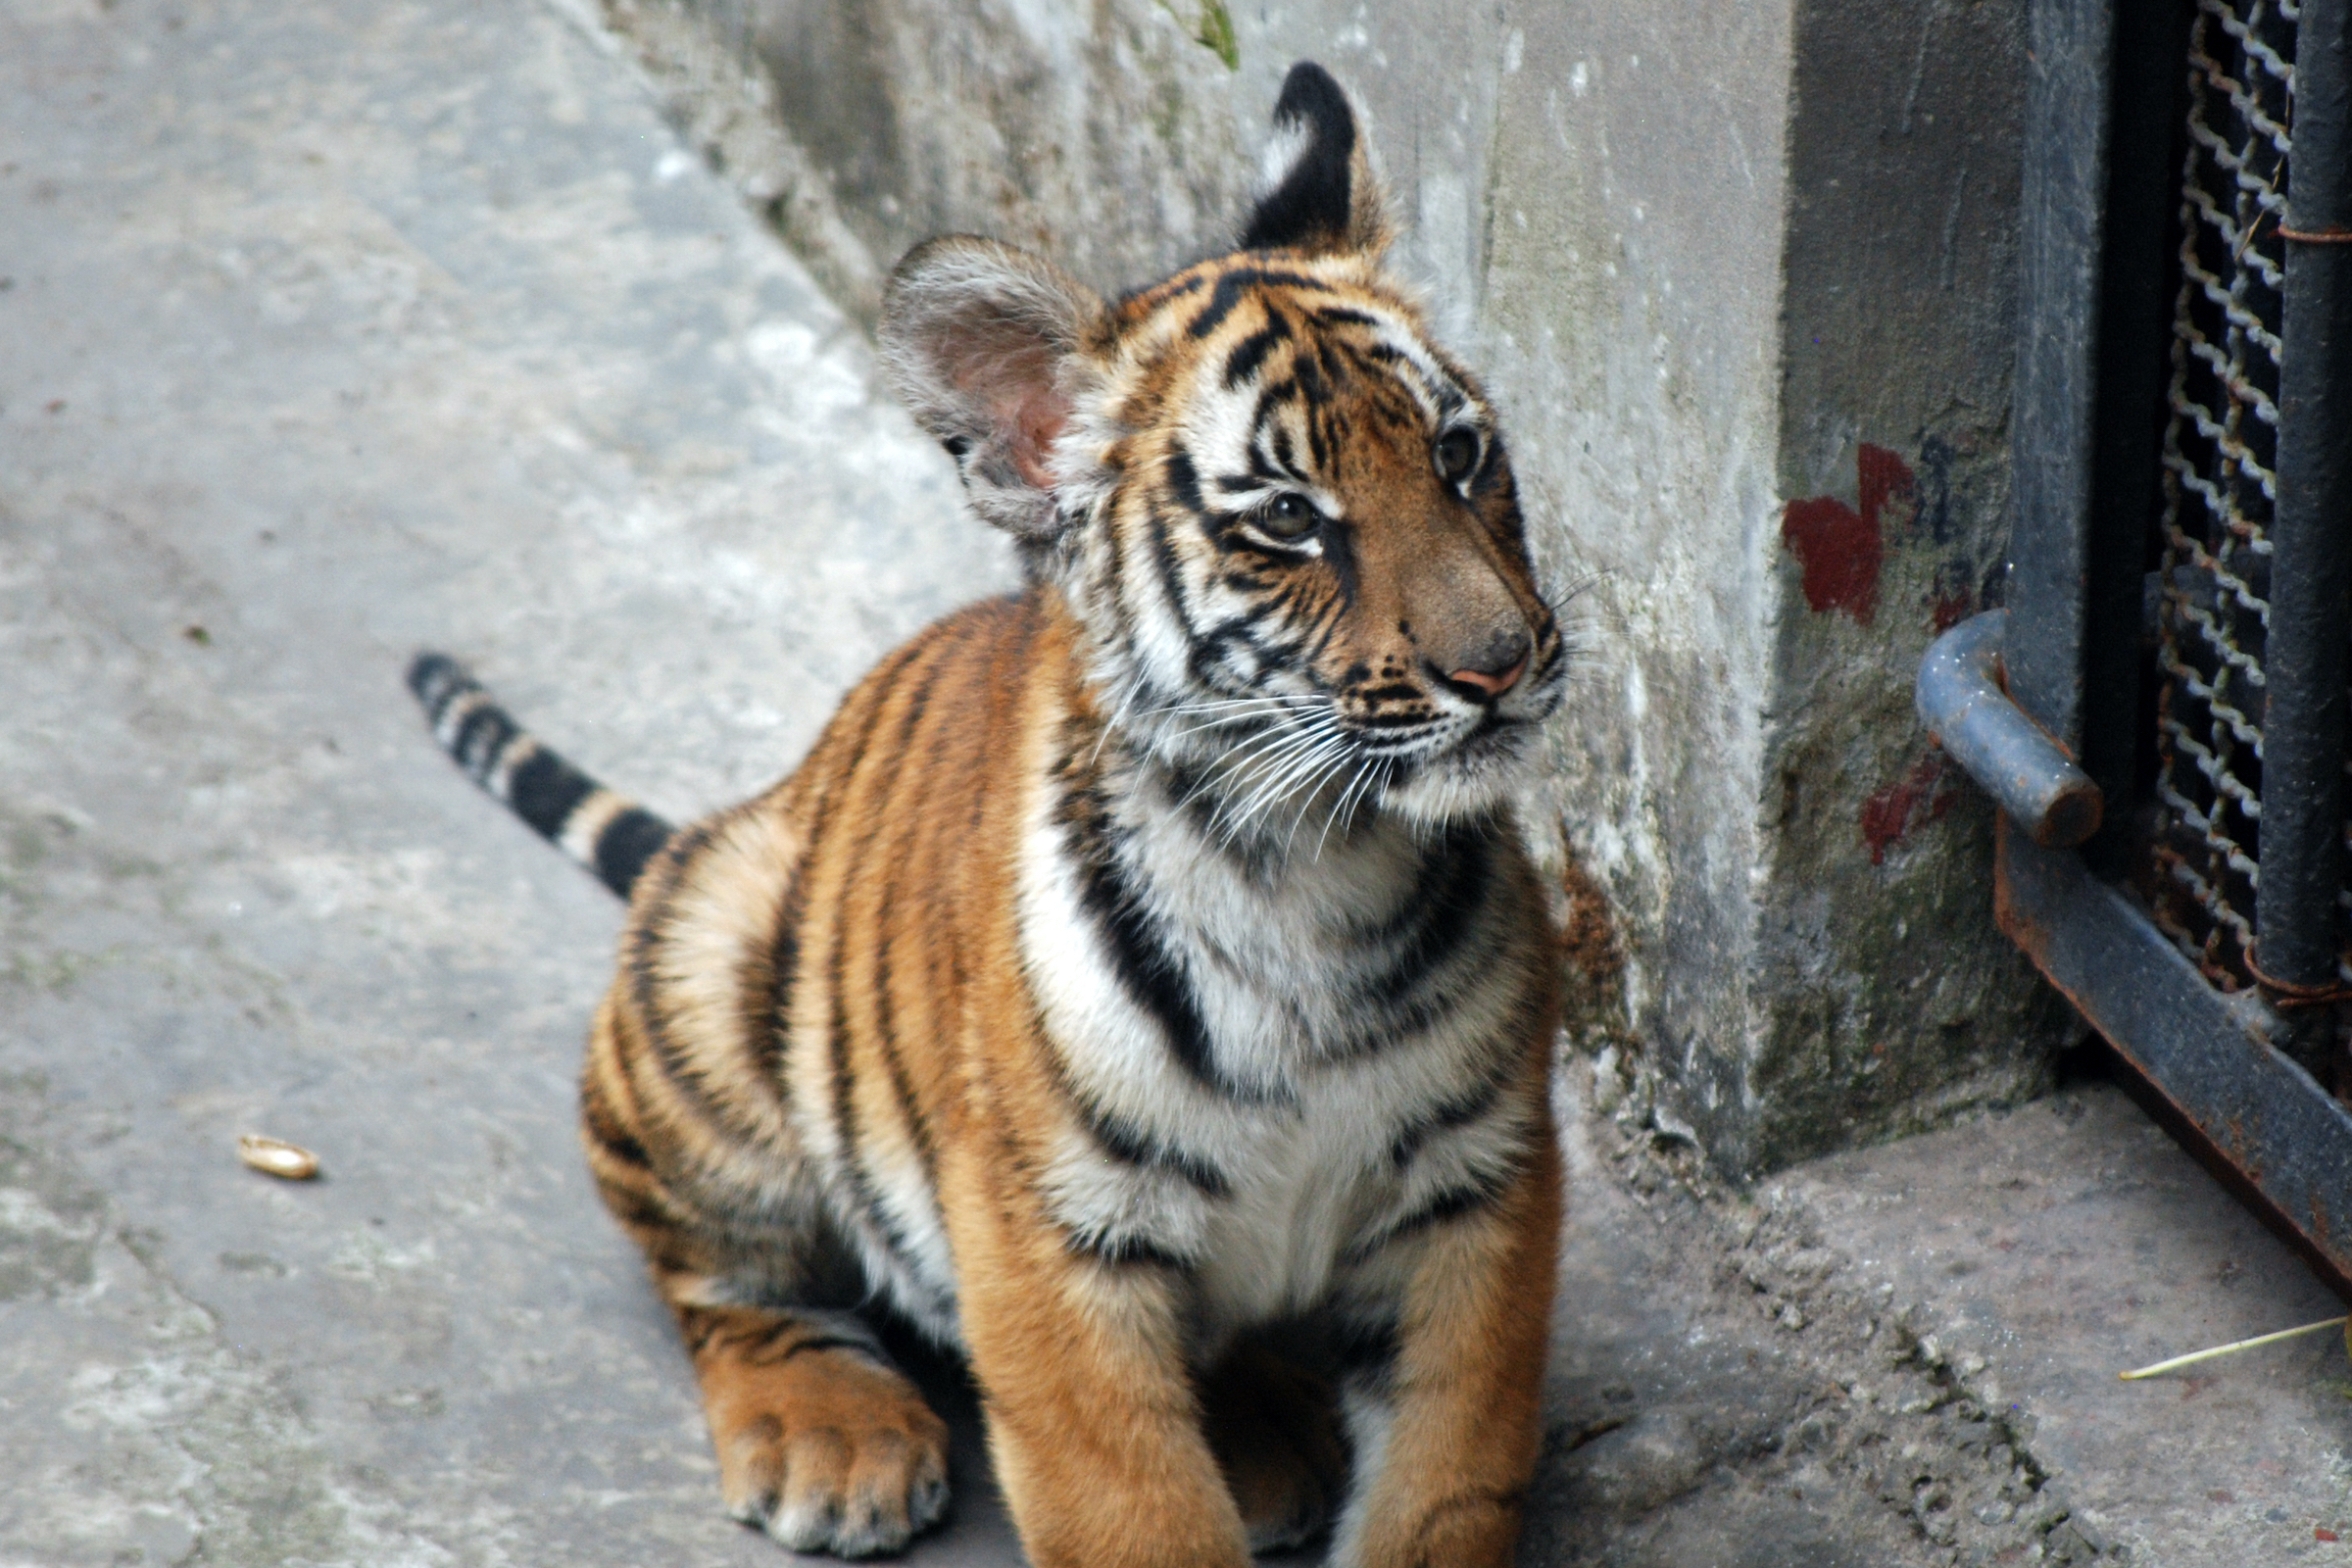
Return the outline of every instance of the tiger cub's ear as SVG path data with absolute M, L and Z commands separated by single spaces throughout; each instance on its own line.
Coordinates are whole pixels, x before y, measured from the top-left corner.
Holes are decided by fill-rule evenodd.
M 1364 252 L 1377 259 L 1394 239 L 1385 191 L 1372 165 L 1369 146 L 1348 94 L 1326 71 L 1311 62 L 1298 62 L 1289 73 L 1273 113 L 1274 134 L 1264 154 L 1256 201 L 1241 241 L 1242 249 L 1293 249 L 1314 254 Z
M 1050 263 L 1017 248 L 971 236 L 950 236 L 920 244 L 898 265 L 886 288 L 878 333 L 885 370 L 917 422 L 955 457 L 976 513 L 1029 544 L 1047 543 L 1061 528 L 1054 488 L 1070 476 L 1054 467 L 1054 444 L 1071 417 L 1074 394 L 1088 368 L 1081 351 L 1103 311 L 1100 298 Z

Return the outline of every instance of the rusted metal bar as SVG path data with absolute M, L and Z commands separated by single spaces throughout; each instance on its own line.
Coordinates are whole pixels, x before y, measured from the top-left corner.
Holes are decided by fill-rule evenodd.
M 2105 234 L 2112 44 L 2116 20 L 2114 0 L 2034 0 L 2028 15 L 2025 157 L 2022 172 L 2019 246 L 2020 331 L 2013 395 L 2010 453 L 2013 491 L 2008 610 L 2016 628 L 2008 693 L 2070 751 L 2081 742 L 2089 536 L 2083 522 L 2090 510 L 2101 263 Z
M 2010 701 L 2000 685 L 1998 663 L 2008 612 L 1994 610 L 1962 621 L 1934 642 L 1924 656 L 1914 691 L 1920 718 L 1944 751 L 2042 846 L 2069 847 L 2082 843 L 2098 829 L 2102 813 L 2101 791 L 2038 723 Z
M 2340 991 L 2338 889 L 2342 886 L 2347 687 L 2352 652 L 2352 0 L 2303 0 L 2297 33 L 2285 254 L 2272 590 L 2264 658 L 2268 688 L 2263 750 L 2255 964 L 2263 982 L 2290 999 Z
M 2257 991 L 2218 992 L 2125 894 L 2094 877 L 2075 853 L 2042 849 L 2001 824 L 1994 904 L 1997 922 L 2178 1116 L 2191 1146 L 2224 1162 L 2232 1187 L 2301 1239 L 2301 1248 L 2339 1293 L 2352 1294 L 2352 1114 L 2276 1045 L 2286 1025 Z
M 2096 383 L 2089 453 L 2080 739 L 2072 742 L 2077 761 L 2099 787 L 2110 808 L 2083 853 L 2094 873 L 2113 878 L 2126 875 L 2145 850 L 2144 834 L 2125 805 L 2134 798 L 2156 746 L 2143 644 L 2153 646 L 2156 627 L 2147 623 L 2150 522 L 2162 509 L 2163 441 L 2176 280 L 2169 270 L 2171 226 L 2180 198 L 2174 140 L 2186 98 L 2182 68 L 2194 0 L 2134 0 L 2116 9 L 2111 58 L 2110 116 L 2095 345 Z

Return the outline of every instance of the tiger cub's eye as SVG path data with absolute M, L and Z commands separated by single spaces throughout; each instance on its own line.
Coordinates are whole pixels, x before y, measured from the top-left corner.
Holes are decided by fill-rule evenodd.
M 1276 496 L 1253 519 L 1260 531 L 1277 540 L 1290 541 L 1300 539 L 1315 529 L 1322 519 L 1312 505 L 1299 495 L 1287 493 Z
M 1434 460 L 1441 476 L 1448 483 L 1458 483 L 1470 473 L 1480 456 L 1480 441 L 1475 431 L 1458 427 L 1443 433 L 1434 446 Z

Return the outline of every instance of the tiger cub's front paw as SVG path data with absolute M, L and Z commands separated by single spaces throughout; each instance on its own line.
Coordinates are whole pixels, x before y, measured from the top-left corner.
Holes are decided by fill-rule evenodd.
M 720 1468 L 722 1497 L 731 1516 L 764 1531 L 794 1550 L 858 1557 L 897 1551 L 944 1515 L 948 1502 L 947 1429 L 906 1377 L 851 1348 L 812 1348 L 769 1364 L 748 1357 L 704 1369 L 706 1405 Z

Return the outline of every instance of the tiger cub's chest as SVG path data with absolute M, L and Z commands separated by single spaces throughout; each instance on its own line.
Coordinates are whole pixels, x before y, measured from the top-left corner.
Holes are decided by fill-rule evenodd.
M 1397 1208 L 1407 1184 L 1388 1156 L 1396 1120 L 1351 1074 L 1314 1084 L 1280 1114 L 1267 1116 L 1232 1163 L 1236 1173 L 1234 1191 L 1210 1211 L 1195 1282 L 1204 1339 L 1307 1311 L 1327 1298 L 1337 1276 L 1349 1263 L 1349 1249 L 1379 1217 Z
M 1529 974 L 1525 911 L 1507 895 L 1509 846 L 1488 825 L 1421 841 L 1373 829 L 1269 866 L 1218 842 L 1196 818 L 1150 800 L 1077 801 L 1048 790 L 1021 851 L 1019 927 L 1022 957 L 1067 1112 L 1043 1184 L 1054 1216 L 1079 1246 L 1118 1260 L 1143 1258 L 1186 1268 L 1211 1334 L 1312 1308 L 1387 1230 L 1507 1159 L 1517 1137 L 1500 1090 L 1518 1052 L 1511 1024 Z

